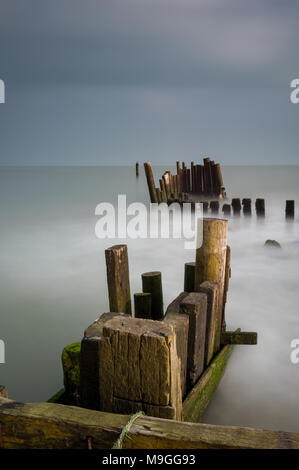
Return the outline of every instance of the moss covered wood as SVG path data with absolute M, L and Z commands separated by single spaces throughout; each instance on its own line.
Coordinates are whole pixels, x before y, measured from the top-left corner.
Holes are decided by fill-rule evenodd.
M 198 422 L 207 408 L 223 374 L 233 349 L 233 345 L 227 345 L 219 351 L 219 352 L 214 358 L 208 368 L 204 372 L 197 383 L 190 392 L 184 401 L 183 406 L 183 420 L 190 422 Z
M 67 400 L 75 404 L 79 404 L 79 400 L 80 376 L 80 357 L 81 343 L 79 342 L 70 344 L 63 349 L 61 358 L 62 362 L 65 392 L 65 396 Z

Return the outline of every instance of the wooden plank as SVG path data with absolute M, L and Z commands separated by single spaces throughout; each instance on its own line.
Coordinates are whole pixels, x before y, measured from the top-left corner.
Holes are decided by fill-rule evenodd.
M 207 316 L 206 329 L 205 346 L 205 350 L 204 367 L 207 367 L 211 361 L 214 355 L 214 351 L 219 349 L 220 345 L 215 343 L 218 339 L 216 339 L 217 325 L 218 303 L 218 293 L 219 287 L 218 283 L 210 281 L 204 281 L 200 286 L 200 292 L 201 292 L 207 295 Z
M 108 413 L 51 403 L 41 403 L 23 404 L 0 397 L 0 421 L 2 433 L 2 449 L 87 449 L 87 436 L 91 437 L 94 449 L 110 449 L 120 434 L 123 427 L 128 421 L 129 417 L 123 415 Z M 142 449 L 265 449 L 299 449 L 299 433 L 214 425 L 195 423 L 180 422 L 146 416 L 142 416 L 135 421 L 128 432 L 123 444 L 123 448 Z
M 169 323 L 173 328 L 175 333 L 177 354 L 180 362 L 180 369 L 181 383 L 182 397 L 184 397 L 186 393 L 187 368 L 188 352 L 188 344 L 189 322 L 189 317 L 186 315 L 178 313 L 170 312 L 164 317 L 164 322 Z
M 105 250 L 106 265 L 107 273 L 107 280 L 109 297 L 110 311 L 131 314 L 131 305 L 130 286 L 129 273 L 128 252 L 127 245 L 115 245 Z
M 229 358 L 233 349 L 233 345 L 228 345 L 219 351 L 219 353 L 214 358 L 209 366 L 204 372 L 202 376 L 190 392 L 184 401 L 183 406 L 183 420 L 190 422 L 198 422 L 201 418 L 208 405 L 209 404 L 223 374 Z
M 184 299 L 180 305 L 180 313 L 182 313 L 189 316 L 188 347 L 187 372 L 187 392 L 191 389 L 197 381 L 204 368 L 205 339 L 206 329 L 207 305 L 207 296 L 202 293 L 189 293 Z
M 257 343 L 257 333 L 255 332 L 240 332 L 226 331 L 221 333 L 221 344 L 224 345 L 230 344 L 245 345 L 256 345 Z

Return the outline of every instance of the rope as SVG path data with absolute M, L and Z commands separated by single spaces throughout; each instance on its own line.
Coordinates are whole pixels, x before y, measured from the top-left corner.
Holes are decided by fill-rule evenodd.
M 128 422 L 123 428 L 119 437 L 112 447 L 112 449 L 121 449 L 123 444 L 123 442 L 126 436 L 129 432 L 135 420 L 142 416 L 143 416 L 146 414 L 142 411 L 140 411 L 135 414 L 131 416 Z

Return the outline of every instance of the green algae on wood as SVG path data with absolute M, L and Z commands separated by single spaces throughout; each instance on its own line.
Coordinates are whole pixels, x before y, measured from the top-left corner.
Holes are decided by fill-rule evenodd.
M 71 400 L 77 403 L 79 398 L 80 372 L 80 359 L 81 343 L 79 342 L 70 344 L 63 349 L 61 358 L 62 360 L 63 373 L 64 377 L 65 395 L 68 400 Z
M 214 358 L 208 368 L 204 372 L 186 398 L 183 403 L 183 420 L 190 422 L 198 422 L 209 404 L 222 376 L 233 349 L 233 345 L 225 345 Z

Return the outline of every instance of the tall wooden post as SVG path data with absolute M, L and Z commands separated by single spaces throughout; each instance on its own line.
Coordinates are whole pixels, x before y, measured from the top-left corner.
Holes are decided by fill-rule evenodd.
M 157 197 L 154 180 L 151 166 L 150 162 L 146 162 L 145 164 L 144 162 L 144 167 L 147 180 L 150 197 L 152 203 L 156 203 L 158 202 Z
M 139 175 L 139 164 L 140 163 L 136 162 L 136 177 L 140 176 Z
M 142 289 L 144 293 L 150 293 L 152 301 L 151 302 L 151 318 L 154 320 L 162 320 L 164 315 L 163 308 L 163 304 L 162 281 L 162 277 L 161 272 L 148 272 L 142 274 Z
M 197 248 L 196 253 L 195 282 L 195 291 L 199 293 L 201 284 L 206 281 L 210 281 L 217 282 L 219 286 L 218 301 L 218 313 L 216 338 L 220 338 L 222 320 L 223 306 L 224 286 L 225 274 L 226 258 L 227 242 L 228 224 L 227 220 L 212 218 L 203 218 L 203 241 L 201 247 Z
M 119 312 L 131 314 L 131 305 L 130 286 L 129 273 L 128 254 L 127 245 L 115 245 L 105 250 L 108 289 L 110 309 L 111 312 Z

